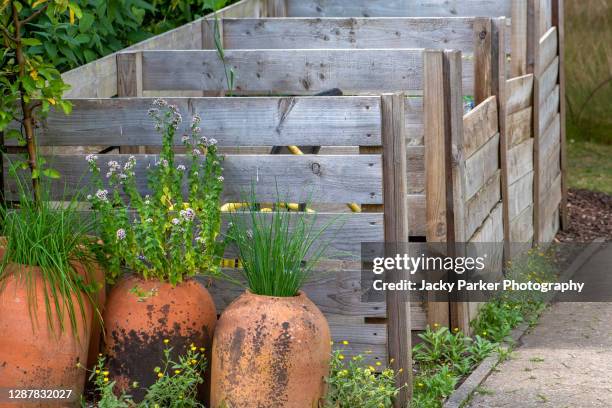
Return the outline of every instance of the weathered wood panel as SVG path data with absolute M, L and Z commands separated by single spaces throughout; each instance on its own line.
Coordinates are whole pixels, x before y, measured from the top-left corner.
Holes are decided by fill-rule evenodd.
M 476 194 L 495 173 L 499 168 L 499 134 L 494 135 L 489 141 L 470 157 L 465 160 L 465 197 L 467 201 Z
M 540 31 L 539 35 L 542 36 L 551 28 L 552 24 L 552 0 L 538 0 L 540 5 L 539 16 L 540 17 L 539 24 Z
M 534 202 L 533 189 L 533 184 L 534 172 L 532 171 L 527 174 L 517 181 L 509 186 L 509 197 L 508 201 L 509 205 L 509 218 L 512 220 L 517 217 L 520 213 Z
M 540 242 L 551 242 L 559 227 L 559 205 L 562 199 L 561 180 L 561 174 L 558 174 L 551 187 L 547 190 L 541 192 L 540 197 L 540 207 L 541 211 L 539 220 L 540 236 Z
M 506 83 L 507 107 L 506 107 L 508 115 L 528 107 L 532 104 L 533 86 L 533 74 L 529 74 L 523 76 L 510 79 Z
M 515 77 L 527 74 L 527 6 L 528 0 L 513 0 L 511 15 L 512 27 L 512 35 L 509 36 L 511 44 L 511 51 L 512 57 L 510 63 L 510 73 L 511 77 Z
M 561 173 L 560 160 L 560 152 L 561 146 L 558 144 L 553 146 L 552 150 L 545 155 L 540 155 L 540 170 L 539 181 L 540 191 L 548 191 L 552 186 L 557 177 Z
M 408 194 L 425 194 L 425 148 L 422 146 L 408 146 L 406 149 L 407 174 Z
M 405 109 L 406 142 L 407 146 L 424 145 L 424 129 L 423 96 L 412 96 L 406 98 L 404 105 Z
M 539 134 L 541 135 L 553 121 L 559 111 L 559 86 L 557 85 L 551 93 L 544 99 L 540 99 L 539 118 Z
M 478 242 L 483 243 L 501 243 L 503 240 L 503 235 L 502 205 L 500 203 L 494 207 L 488 217 L 486 218 L 481 227 L 472 237 L 469 242 L 476 243 Z M 500 249 L 500 257 L 501 255 L 501 245 L 499 245 Z
M 510 148 L 519 144 L 532 137 L 533 135 L 533 128 L 532 124 L 533 112 L 531 107 L 529 107 L 509 115 L 507 120 L 508 128 L 508 147 Z
M 274 201 L 280 197 L 288 201 L 299 202 L 309 201 L 325 203 L 335 203 L 358 202 L 369 204 L 382 204 L 382 161 L 380 155 L 356 155 L 352 156 L 314 155 L 295 156 L 291 155 L 226 155 L 223 166 L 225 180 L 224 199 L 236 201 L 249 192 L 254 182 L 258 193 L 262 200 Z M 87 163 L 83 155 L 58 155 L 48 157 L 49 164 L 62 174 L 61 183 L 55 183 L 52 189 L 53 197 L 59 198 L 77 188 L 87 185 L 89 177 Z M 136 174 L 143 174 L 148 165 L 155 165 L 158 156 L 150 155 L 136 155 L 137 163 L 135 168 Z M 10 179 L 6 189 L 7 199 L 17 199 L 14 181 Z M 127 155 L 103 155 L 105 161 L 115 160 L 123 164 L 127 159 Z M 138 188 L 143 192 L 148 191 L 145 179 L 138 178 Z M 177 164 L 185 161 L 184 156 L 177 156 Z M 69 191 L 64 192 L 63 182 L 67 183 Z M 16 161 L 17 157 L 9 155 L 9 160 Z
M 539 79 L 538 94 L 539 92 L 539 100 L 542 101 L 544 100 L 546 96 L 550 94 L 558 83 L 559 63 L 558 57 L 556 57 L 550 65 L 540 74 Z
M 466 236 L 471 238 L 475 231 L 482 226 L 492 210 L 499 202 L 501 198 L 500 170 L 498 170 L 474 196 L 466 203 Z
M 511 2 L 506 0 L 484 0 L 462 1 L 432 0 L 389 0 L 383 1 L 355 0 L 348 2 L 344 0 L 288 0 L 288 16 L 295 17 L 308 17 L 312 16 L 323 17 L 440 17 L 467 16 L 511 16 Z
M 305 49 L 400 48 L 448 48 L 459 49 L 468 55 L 473 52 L 472 28 L 475 18 L 280 18 L 270 18 L 266 19 L 223 19 L 223 44 L 225 49 Z
M 560 159 L 560 157 L 552 157 L 551 154 L 552 151 L 561 144 L 560 131 L 560 115 L 556 115 L 552 122 L 546 130 L 540 135 L 539 142 L 539 152 L 541 159 L 541 164 L 545 165 L 547 159 L 553 159 L 558 162 Z
M 71 89 L 64 94 L 65 98 L 86 97 L 110 97 L 117 94 L 117 79 L 116 52 L 62 74 L 64 81 L 71 85 Z M 201 21 L 197 20 L 136 44 L 123 50 L 164 49 L 202 49 Z M 243 0 L 219 11 L 219 17 L 257 17 L 261 15 L 261 0 Z
M 469 158 L 498 132 L 498 123 L 497 100 L 495 96 L 491 96 L 465 115 L 463 119 L 463 127 L 465 136 L 464 143 L 465 143 L 464 150 L 465 157 Z
M 558 54 L 558 35 L 556 27 L 552 27 L 542 37 L 539 42 L 539 66 L 543 68 L 549 66 Z
M 167 103 L 176 105 L 183 117 L 190 117 L 198 112 L 203 118 L 201 123 L 202 135 L 217 139 L 220 146 L 319 145 L 335 146 L 366 145 L 380 145 L 381 130 L 380 119 L 380 97 L 318 97 L 206 98 L 166 98 Z M 153 102 L 152 98 L 114 98 L 110 99 L 75 99 L 70 101 L 74 104 L 73 113 L 68 116 L 60 112 L 52 112 L 38 131 L 40 146 L 113 145 L 155 146 L 161 144 L 161 138 L 154 128 L 154 124 L 147 113 Z M 184 120 L 176 134 L 180 135 L 189 128 L 190 123 Z M 418 115 L 407 115 L 407 121 Z M 179 136 L 175 143 L 181 144 Z
M 533 235 L 534 231 L 533 226 L 533 205 L 531 205 L 526 208 L 519 214 L 510 222 L 510 237 L 511 243 L 531 243 L 533 239 Z
M 236 76 L 234 94 L 283 94 L 308 95 L 338 87 L 346 94 L 361 94 L 400 91 L 416 94 L 422 93 L 423 83 L 423 58 L 421 49 L 358 49 L 354 50 L 226 50 L 225 57 L 228 65 L 232 66 Z M 143 51 L 143 85 L 145 90 L 195 90 L 219 92 L 226 89 L 225 69 L 214 50 L 195 51 Z M 473 81 L 468 72 L 463 79 L 464 91 L 468 94 L 473 90 Z
M 508 150 L 507 154 L 508 166 L 508 183 L 513 184 L 529 172 L 533 171 L 534 167 L 533 162 L 533 139 L 527 139 L 527 140 L 516 146 Z
M 426 198 L 425 194 L 408 194 L 408 206 L 409 210 L 408 215 L 409 230 L 410 236 L 417 236 L 422 237 L 426 236 Z

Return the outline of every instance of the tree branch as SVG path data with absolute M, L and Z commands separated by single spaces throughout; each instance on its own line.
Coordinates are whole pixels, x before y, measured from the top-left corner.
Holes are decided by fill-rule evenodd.
M 24 25 L 33 20 L 34 19 L 48 8 L 49 2 L 42 7 L 20 22 L 20 25 Z

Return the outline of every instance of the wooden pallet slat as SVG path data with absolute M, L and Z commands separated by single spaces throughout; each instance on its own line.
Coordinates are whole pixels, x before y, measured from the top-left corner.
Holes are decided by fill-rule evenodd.
M 507 94 L 507 114 L 511 114 L 531 106 L 533 93 L 533 74 L 528 74 L 523 76 L 514 78 L 507 80 L 506 86 Z
M 499 131 L 498 121 L 497 100 L 495 96 L 491 96 L 464 116 L 463 123 L 464 131 L 466 135 L 464 148 L 466 157 L 470 157 L 493 137 Z

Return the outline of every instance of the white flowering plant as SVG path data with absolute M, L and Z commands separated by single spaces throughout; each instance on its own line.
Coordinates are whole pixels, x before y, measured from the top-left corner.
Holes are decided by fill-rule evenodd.
M 96 245 L 96 252 L 108 271 L 109 281 L 114 282 L 125 269 L 147 278 L 153 278 L 177 284 L 186 277 L 198 274 L 215 275 L 219 273 L 224 244 L 219 238 L 221 224 L 220 215 L 220 202 L 223 185 L 222 168 L 222 156 L 218 154 L 217 140 L 201 136 L 200 118 L 197 114 L 192 118 L 188 131 L 181 136 L 186 152 L 185 159 L 180 162 L 175 157 L 173 146 L 182 118 L 177 107 L 158 98 L 149 112 L 155 123 L 155 128 L 162 136 L 161 152 L 155 163 L 146 166 L 148 194 L 143 195 L 136 173 L 137 165 L 135 156 L 131 156 L 123 163 L 109 160 L 104 177 L 96 155 L 87 155 L 94 191 L 88 196 L 95 214 L 101 240 Z

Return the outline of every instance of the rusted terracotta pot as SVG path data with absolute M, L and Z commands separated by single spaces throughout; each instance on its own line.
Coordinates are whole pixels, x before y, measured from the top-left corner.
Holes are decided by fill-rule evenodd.
M 275 297 L 256 295 L 247 291 L 227 307 L 218 322 L 213 341 L 211 391 L 211 407 L 270 408 L 316 408 L 325 391 L 325 378 L 328 374 L 331 349 L 330 331 L 325 317 L 303 292 L 294 297 Z
M 66 407 L 79 406 L 78 400 L 83 390 L 86 374 L 84 368 L 77 367 L 77 363 L 85 365 L 87 358 L 93 310 L 91 303 L 83 295 L 85 319 L 80 316 L 81 311 L 76 295 L 71 296 L 77 315 L 75 331 L 71 328 L 66 308 L 63 316 L 65 329 L 62 334 L 58 329 L 59 319 L 53 305 L 48 319 L 44 299 L 44 288 L 51 289 L 42 276 L 39 268 L 24 265 L 10 264 L 5 268 L 6 276 L 0 285 L 0 389 L 72 389 L 72 397 L 71 401 L 23 403 L 29 407 Z M 26 274 L 36 289 L 29 295 L 25 279 Z M 21 403 L 0 403 L 1 408 L 14 408 Z M 31 309 L 28 302 L 34 298 L 37 306 Z M 50 328 L 49 322 L 53 323 L 55 330 Z M 66 299 L 58 298 L 60 303 Z
M 144 280 L 136 276 L 123 277 L 109 292 L 104 313 L 105 341 L 105 352 L 108 356 L 110 375 L 117 383 L 118 388 L 128 390 L 135 400 L 140 400 L 144 397 L 146 388 L 153 384 L 157 379 L 154 369 L 162 364 L 164 347 L 173 347 L 174 356 L 184 354 L 191 343 L 204 348 L 209 353 L 217 317 L 216 310 L 213 300 L 206 288 L 195 280 L 189 279 L 175 286 L 155 280 Z M 129 389 L 134 380 L 140 384 L 138 389 Z M 168 339 L 168 345 L 164 344 L 164 339 Z

